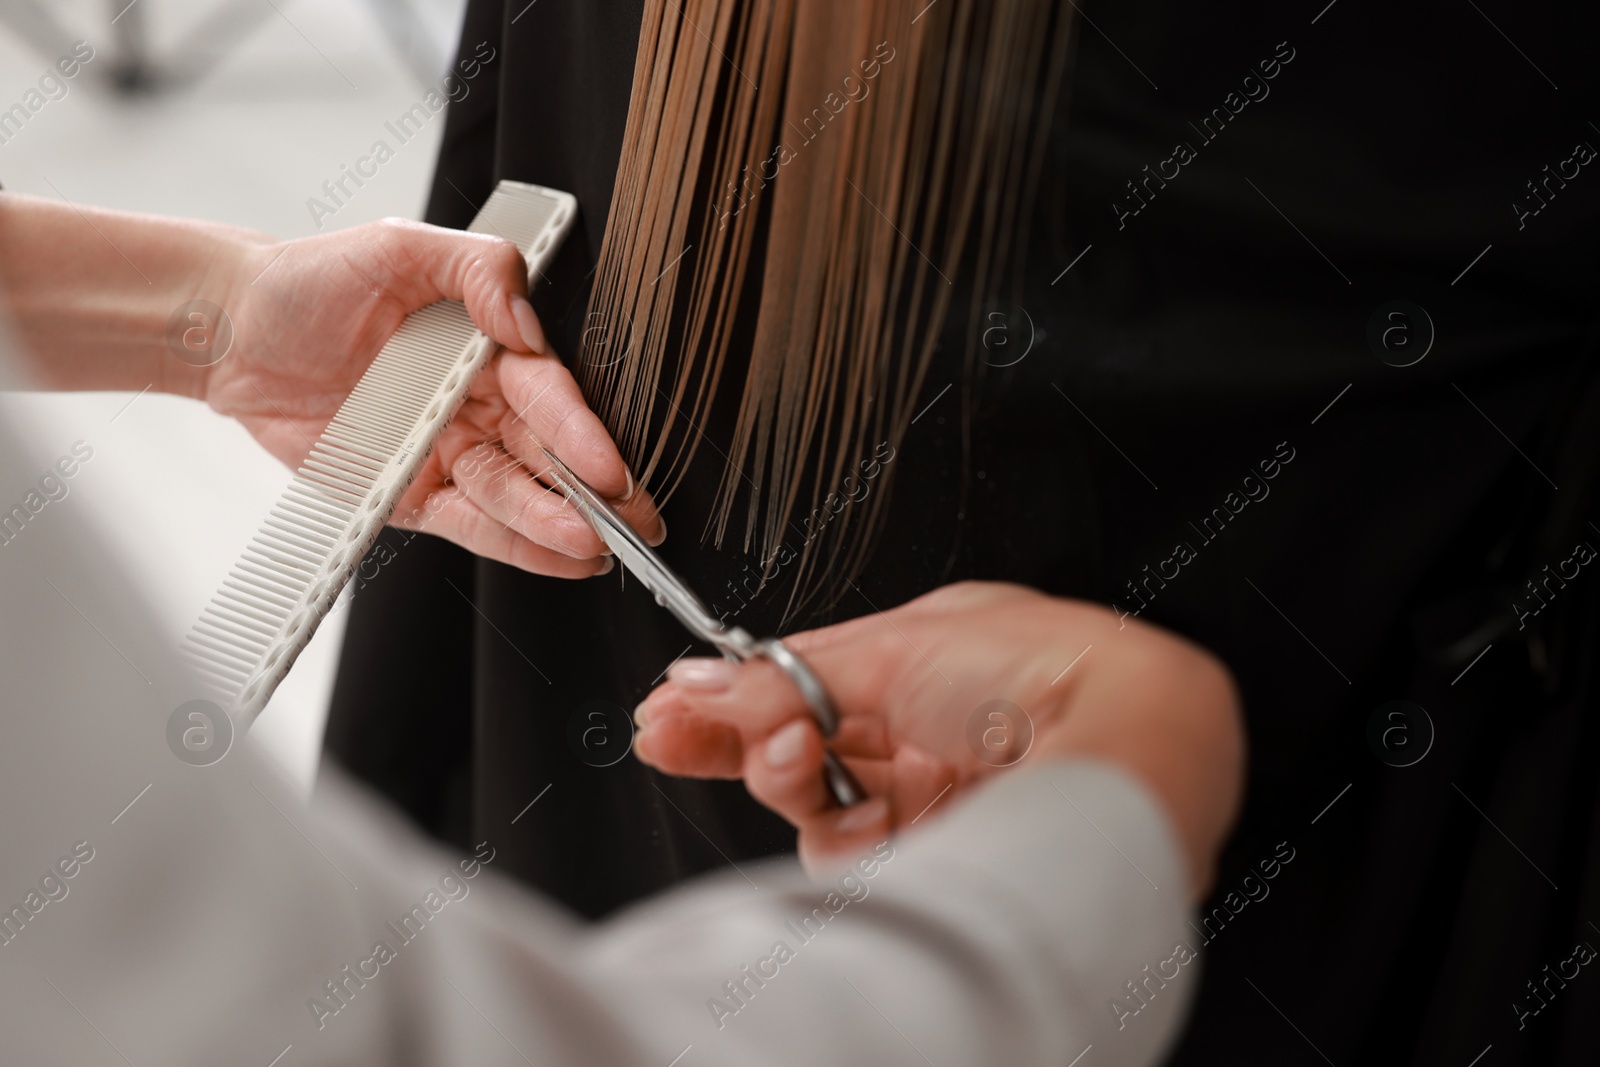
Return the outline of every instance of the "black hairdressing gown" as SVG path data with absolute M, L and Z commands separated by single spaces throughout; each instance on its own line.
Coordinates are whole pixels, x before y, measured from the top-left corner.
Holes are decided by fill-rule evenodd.
M 1600 967 L 1580 945 L 1600 947 L 1597 681 L 1600 418 L 1595 358 L 1600 178 L 1594 8 L 1504 4 L 1228 3 L 1085 3 L 1028 248 L 1028 285 L 1019 303 L 985 310 L 981 374 L 962 373 L 963 321 L 953 321 L 918 418 L 894 459 L 890 519 L 856 591 L 804 626 L 887 607 L 959 578 L 999 579 L 1107 602 L 1190 636 L 1225 658 L 1242 684 L 1252 746 L 1247 806 L 1193 940 L 1207 973 L 1179 1064 L 1469 1064 L 1591 1064 L 1600 1034 Z M 628 712 L 690 642 L 676 622 L 618 576 L 571 583 L 522 574 L 435 540 L 386 532 L 389 559 L 355 599 L 329 730 L 329 753 L 398 801 L 426 829 L 461 844 L 491 838 L 509 872 L 594 917 L 698 872 L 791 849 L 793 835 L 734 784 L 667 780 L 625 757 Z M 501 176 L 575 192 L 582 217 L 535 304 L 560 351 L 576 353 L 615 174 L 641 2 L 473 2 L 461 54 L 497 53 L 450 116 L 428 219 L 463 227 Z M 747 557 L 699 541 L 721 460 L 700 465 L 668 508 L 668 560 L 755 633 L 777 626 L 785 587 L 751 598 Z M 1134 999 L 1106 1009 L 1139 1026 Z

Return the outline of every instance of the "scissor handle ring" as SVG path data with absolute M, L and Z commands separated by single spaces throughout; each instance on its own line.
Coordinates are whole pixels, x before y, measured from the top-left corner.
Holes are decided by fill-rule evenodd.
M 837 732 L 839 721 L 838 713 L 825 687 L 806 662 L 777 638 L 768 638 L 756 642 L 756 653 L 772 662 L 787 674 L 801 694 L 813 714 L 824 737 L 830 738 Z
M 839 715 L 825 687 L 803 658 L 791 650 L 778 638 L 769 638 L 756 642 L 754 651 L 783 670 L 801 694 L 824 736 L 832 737 L 838 730 Z M 832 796 L 842 806 L 847 807 L 869 799 L 865 789 L 833 752 L 824 751 L 824 776 Z

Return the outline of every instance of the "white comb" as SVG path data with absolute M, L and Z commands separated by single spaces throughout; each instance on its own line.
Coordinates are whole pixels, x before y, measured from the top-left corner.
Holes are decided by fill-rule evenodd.
M 498 346 L 474 327 L 462 302 L 442 300 L 409 315 L 360 379 L 183 643 L 185 657 L 216 700 L 245 728 L 267 703 L 364 557 L 468 391 L 471 381 Z M 469 227 L 472 232 L 502 236 L 516 243 L 527 259 L 530 286 L 548 265 L 574 222 L 578 205 L 571 194 L 534 185 L 502 180 Z

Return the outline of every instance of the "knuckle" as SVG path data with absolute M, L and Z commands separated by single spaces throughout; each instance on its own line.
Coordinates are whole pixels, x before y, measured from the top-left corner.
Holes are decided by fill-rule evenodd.
M 520 266 L 524 264 L 524 258 L 518 246 L 512 240 L 499 236 L 491 236 L 489 239 L 491 243 L 489 254 L 503 264 Z
M 521 277 L 526 274 L 526 264 L 520 249 L 513 241 L 497 235 L 471 235 L 475 245 L 472 249 L 474 259 L 472 269 L 476 280 L 487 286 L 494 286 L 509 276 Z
M 941 611 L 954 611 L 968 609 L 988 604 L 1005 595 L 1006 591 L 1017 588 L 1003 583 L 970 579 L 948 584 L 923 595 L 913 602 L 920 608 Z
M 397 216 L 388 216 L 370 223 L 370 231 L 380 243 L 395 247 L 404 246 L 409 240 L 417 235 L 420 229 L 420 224 Z
M 587 410 L 577 405 L 569 405 L 560 415 L 550 434 L 564 456 L 575 456 L 587 452 L 592 446 L 598 434 L 597 429 L 587 417 Z

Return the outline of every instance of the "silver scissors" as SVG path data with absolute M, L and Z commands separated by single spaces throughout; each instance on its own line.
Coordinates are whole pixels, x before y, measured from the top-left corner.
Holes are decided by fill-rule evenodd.
M 600 495 L 542 444 L 541 449 L 550 462 L 552 479 L 610 548 L 621 563 L 653 594 L 657 603 L 671 612 L 694 636 L 718 649 L 726 658 L 738 662 L 763 657 L 783 671 L 798 689 L 825 739 L 833 737 L 838 729 L 839 715 L 824 685 L 804 660 L 776 638 L 756 639 L 742 628 L 725 626 L 635 531 Z M 824 750 L 824 778 L 835 801 L 847 807 L 867 799 L 867 793 L 856 778 L 831 751 Z

